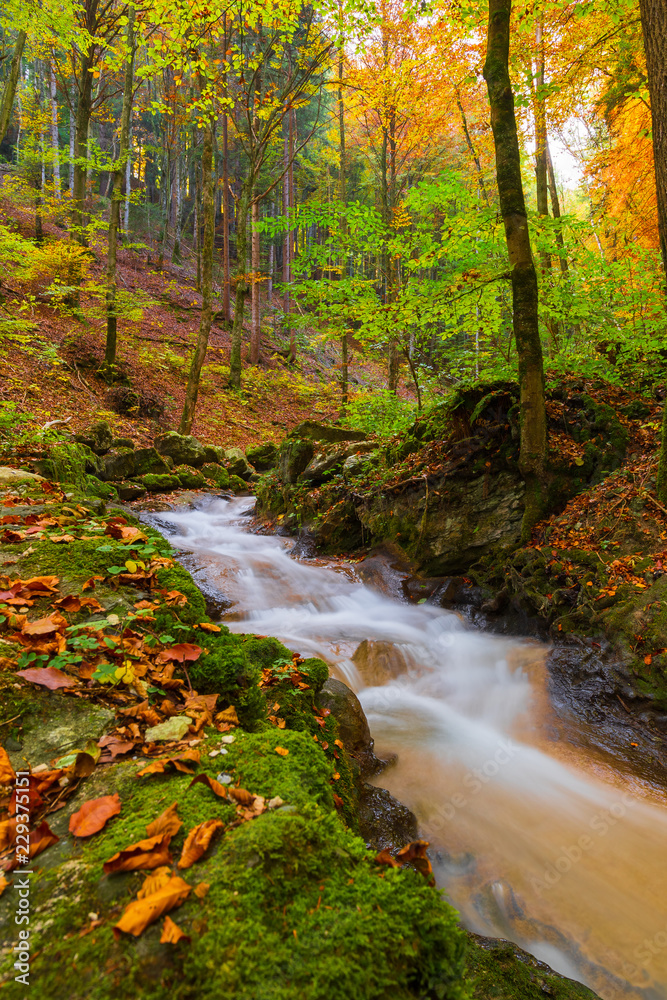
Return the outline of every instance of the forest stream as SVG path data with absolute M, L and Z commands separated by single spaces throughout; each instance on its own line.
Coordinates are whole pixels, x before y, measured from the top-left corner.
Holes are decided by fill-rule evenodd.
M 373 779 L 416 813 L 421 835 L 430 841 L 435 875 L 469 929 L 483 935 L 511 939 L 561 973 L 587 984 L 605 1000 L 663 1000 L 667 994 L 667 896 L 663 873 L 667 822 L 667 791 L 662 773 L 640 761 L 628 767 L 628 747 L 593 738 L 572 713 L 556 710 L 549 697 L 545 646 L 533 640 L 495 636 L 472 628 L 456 614 L 429 603 L 411 604 L 402 596 L 399 573 L 387 561 L 384 570 L 340 561 L 294 557 L 294 539 L 251 533 L 252 497 L 235 499 L 207 498 L 197 505 L 148 516 L 181 552 L 181 559 L 203 589 L 223 594 L 230 606 L 219 618 L 233 631 L 276 636 L 294 651 L 327 659 L 334 674 L 356 691 L 367 715 L 378 755 L 394 751 L 399 760 Z

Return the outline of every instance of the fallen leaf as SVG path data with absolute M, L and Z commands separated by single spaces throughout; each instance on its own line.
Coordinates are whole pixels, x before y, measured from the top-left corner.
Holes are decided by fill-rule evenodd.
M 109 819 L 121 812 L 121 800 L 117 793 L 90 800 L 84 803 L 79 810 L 70 817 L 69 830 L 75 837 L 87 837 L 98 832 L 105 826 Z
M 81 590 L 82 592 L 88 589 L 95 589 L 96 585 L 96 581 L 102 581 L 106 578 L 101 575 L 95 575 L 90 578 L 84 582 L 81 586 Z
M 195 887 L 194 892 L 198 898 L 203 899 L 209 891 L 210 887 L 210 883 L 201 882 Z
M 182 820 L 178 816 L 176 810 L 179 803 L 175 802 L 166 809 L 151 823 L 146 828 L 147 837 L 167 836 L 171 839 L 177 834 L 183 824 Z
M 172 767 L 180 772 L 190 774 L 194 773 L 186 764 L 191 762 L 195 763 L 199 763 L 200 759 L 200 751 L 193 749 L 189 749 L 178 755 L 160 759 L 155 761 L 138 772 L 138 776 L 165 773 L 168 767 Z
M 0 748 L 0 785 L 7 785 L 12 783 L 15 778 L 15 773 L 13 767 L 6 751 L 1 745 Z
M 17 671 L 16 675 L 35 684 L 46 687 L 51 690 L 55 690 L 66 687 L 72 687 L 77 685 L 77 680 L 54 667 L 47 667 L 43 668 L 29 668 L 22 671 Z
M 170 864 L 172 859 L 169 849 L 170 837 L 162 836 L 154 836 L 133 844 L 114 855 L 103 864 L 103 869 L 106 874 L 144 869 L 151 869 Z
M 25 624 L 22 629 L 23 636 L 43 636 L 52 634 L 60 630 L 62 627 L 67 625 L 66 620 L 57 611 L 51 615 Z
M 160 943 L 176 944 L 183 940 L 190 943 L 190 937 L 181 930 L 176 923 L 172 921 L 170 917 L 166 915 L 162 933 L 160 939 Z
M 197 627 L 205 631 L 210 632 L 221 632 L 221 627 L 212 623 L 199 623 Z
M 385 865 L 396 868 L 401 867 L 388 850 L 384 849 L 377 854 L 374 859 L 375 863 L 379 865 Z
M 275 752 L 280 755 L 280 756 L 285 757 L 289 754 L 289 750 L 285 748 L 278 746 L 275 747 Z
M 206 785 L 213 791 L 216 796 L 223 798 L 227 798 L 227 789 L 216 780 L 205 774 L 200 774 L 195 777 L 188 787 L 190 788 L 197 783 L 201 783 Z
M 138 937 L 144 930 L 148 926 L 164 914 L 181 905 L 185 901 L 191 890 L 191 886 L 178 876 L 174 876 L 158 891 L 140 900 L 133 901 L 128 905 L 120 919 L 113 929 L 114 935 L 117 940 L 121 937 L 121 933 L 127 933 Z
M 432 868 L 430 861 L 426 855 L 426 851 L 429 846 L 429 842 L 422 840 L 417 840 L 408 844 L 397 853 L 396 860 L 402 865 L 409 864 L 422 874 L 427 880 L 430 885 L 435 885 Z
M 11 883 L 7 881 L 7 880 L 4 876 L 0 875 L 0 897 L 4 891 Z
M 11 818 L 0 822 L 0 853 L 10 847 L 14 846 L 16 839 L 16 827 L 17 823 L 15 818 Z
M 192 724 L 192 718 L 188 716 L 174 716 L 168 720 L 146 730 L 145 735 L 146 741 L 176 741 L 181 739 L 189 729 Z
M 215 717 L 216 724 L 217 723 L 232 725 L 239 725 L 238 715 L 234 706 L 231 706 L 226 709 L 218 713 Z
M 188 834 L 182 850 L 181 856 L 178 862 L 178 868 L 185 869 L 190 867 L 204 855 L 217 831 L 223 829 L 225 825 L 222 820 L 214 818 L 207 820 L 193 828 Z
M 46 596 L 57 591 L 59 580 L 58 576 L 43 576 L 41 577 L 34 577 L 21 582 L 21 589 L 24 591 L 29 591 L 36 596 Z
M 112 735 L 107 735 L 99 740 L 97 745 L 102 749 L 103 753 L 110 755 L 112 759 L 129 752 L 134 749 L 135 745 L 133 742 L 120 740 L 119 738 Z
M 201 647 L 188 643 L 180 643 L 162 651 L 157 655 L 156 660 L 159 664 L 170 661 L 182 662 L 194 662 L 200 657 L 203 651 Z
M 141 888 L 137 894 L 137 899 L 142 899 L 155 893 L 162 889 L 170 880 L 172 876 L 172 869 L 168 866 L 161 866 L 146 876 Z
M 60 838 L 53 833 L 49 827 L 45 820 L 36 828 L 29 833 L 29 857 L 32 859 L 40 854 L 51 846 L 58 842 Z
M 245 806 L 251 806 L 256 797 L 256 796 L 241 788 L 228 788 L 227 791 L 228 796 L 232 798 L 237 802 Z

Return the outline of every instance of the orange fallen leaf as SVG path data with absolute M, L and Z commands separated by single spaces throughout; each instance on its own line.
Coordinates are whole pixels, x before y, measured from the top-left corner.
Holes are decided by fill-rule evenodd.
M 145 839 L 129 846 L 116 854 L 103 864 L 103 871 L 107 874 L 145 869 L 153 869 L 171 863 L 172 857 L 169 848 L 170 838 L 165 836 L 153 836 Z
M 106 824 L 110 818 L 121 813 L 121 801 L 118 793 L 101 797 L 85 802 L 78 811 L 70 817 L 69 830 L 75 837 L 87 837 L 100 831 Z
M 385 865 L 396 868 L 400 867 L 400 865 L 394 858 L 388 850 L 384 849 L 377 854 L 374 859 L 374 862 L 379 865 Z
M 197 783 L 201 783 L 207 785 L 218 797 L 227 798 L 227 791 L 226 787 L 206 774 L 200 774 L 195 777 L 188 787 L 190 788 Z
M 176 756 L 158 759 L 151 764 L 137 772 L 138 776 L 165 773 L 168 767 L 172 767 L 183 773 L 190 774 L 194 772 L 185 764 L 190 762 L 195 763 L 199 763 L 201 755 L 199 750 L 190 749 Z
M 10 884 L 4 876 L 0 874 L 0 897 L 4 891 Z
M 56 576 L 44 576 L 40 577 L 34 577 L 21 582 L 21 589 L 30 591 L 36 596 L 46 596 L 51 593 L 56 592 L 58 588 L 59 578 Z
M 81 586 L 81 590 L 82 592 L 88 589 L 95 589 L 96 581 L 102 581 L 106 578 L 101 575 L 95 575 L 90 578 L 84 582 Z
M 183 824 L 176 811 L 179 803 L 175 802 L 170 806 L 164 810 L 162 814 L 146 827 L 146 831 L 147 837 L 164 836 L 171 838 L 177 834 Z
M 137 899 L 142 899 L 157 892 L 165 886 L 170 880 L 172 876 L 172 872 L 170 866 L 163 866 L 153 871 L 145 878 L 141 888 L 137 894 Z
M 280 755 L 280 756 L 285 757 L 289 754 L 289 750 L 285 748 L 278 746 L 275 747 L 275 752 Z
M 12 783 L 15 778 L 15 773 L 13 767 L 6 751 L 1 745 L 0 748 L 0 785 L 7 785 Z
M 51 690 L 56 690 L 60 688 L 76 686 L 78 682 L 76 679 L 53 667 L 46 667 L 42 668 L 29 668 L 21 671 L 17 671 L 17 675 L 33 683 L 47 688 Z
M 228 796 L 244 806 L 251 806 L 255 800 L 256 796 L 244 789 L 240 788 L 228 788 L 227 791 Z
M 11 818 L 0 822 L 0 853 L 10 847 L 14 846 L 16 839 L 16 827 L 17 823 L 15 818 Z
M 156 660 L 159 664 L 170 661 L 182 662 L 194 662 L 200 657 L 203 651 L 201 647 L 188 643 L 180 643 L 162 651 L 157 655 Z
M 45 820 L 36 828 L 30 832 L 29 837 L 30 846 L 29 847 L 29 857 L 32 859 L 40 854 L 51 846 L 58 842 L 60 838 L 52 832 Z
M 199 623 L 197 627 L 205 631 L 210 632 L 221 632 L 221 627 L 212 623 Z
M 210 883 L 201 882 L 195 887 L 194 892 L 198 898 L 203 899 L 207 894 L 210 888 Z
M 156 892 L 139 900 L 131 902 L 126 908 L 121 918 L 113 929 L 114 937 L 118 940 L 123 932 L 138 936 L 152 923 L 158 919 L 164 914 L 181 905 L 185 901 L 191 890 L 191 886 L 178 876 L 173 876 L 169 882 Z
M 160 943 L 176 944 L 183 940 L 189 943 L 191 941 L 190 937 L 181 930 L 176 923 L 172 921 L 170 917 L 166 915 L 162 933 L 160 939 Z
M 426 855 L 426 851 L 429 846 L 429 842 L 422 840 L 417 840 L 408 844 L 397 853 L 396 860 L 402 865 L 409 864 L 422 874 L 427 880 L 430 885 L 435 885 L 435 881 L 430 861 Z
M 178 864 L 178 868 L 185 869 L 190 867 L 204 855 L 217 831 L 223 829 L 225 825 L 222 820 L 216 818 L 207 820 L 191 829 L 186 838 Z
M 215 715 L 215 719 L 216 723 L 219 723 L 233 725 L 239 725 L 238 715 L 234 706 L 231 706 Z

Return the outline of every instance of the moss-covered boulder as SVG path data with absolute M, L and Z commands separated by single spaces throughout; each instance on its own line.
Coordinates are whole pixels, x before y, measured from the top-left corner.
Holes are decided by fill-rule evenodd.
M 201 468 L 201 473 L 207 480 L 212 482 L 214 486 L 220 489 L 227 489 L 230 485 L 230 476 L 228 471 L 224 466 L 210 463 L 206 463 Z
M 205 449 L 193 435 L 182 435 L 174 431 L 170 431 L 156 437 L 154 441 L 155 448 L 161 455 L 169 457 L 175 466 L 187 465 L 196 467 L 202 465 L 207 459 Z
M 151 474 L 169 474 L 174 464 L 172 457 L 160 455 L 155 448 L 142 448 L 136 449 L 133 453 L 135 465 L 135 475 L 140 476 Z
M 198 489 L 203 487 L 206 482 L 206 477 L 202 472 L 187 466 L 176 466 L 173 471 L 173 475 L 178 478 L 181 486 L 188 489 Z
M 281 445 L 279 457 L 279 476 L 281 481 L 286 484 L 294 484 L 305 470 L 314 456 L 315 448 L 312 440 L 304 439 L 288 439 Z
M 125 501 L 131 501 L 142 497 L 146 491 L 145 487 L 137 483 L 133 483 L 128 481 L 120 481 L 113 484 L 117 491 L 120 500 Z
M 310 420 L 300 423 L 288 436 L 297 439 L 304 439 L 312 441 L 325 442 L 364 441 L 368 436 L 364 431 L 341 427 Z
M 92 424 L 83 431 L 75 435 L 75 440 L 88 446 L 97 454 L 101 455 L 106 453 L 112 447 L 113 437 L 114 437 L 112 429 L 107 421 L 102 420 Z
M 230 474 L 245 480 L 250 478 L 254 471 L 242 450 L 238 448 L 230 448 L 225 451 L 225 464 Z
M 222 446 L 209 445 L 203 445 L 204 453 L 204 464 L 222 464 L 225 460 L 225 450 Z
M 248 483 L 238 476 L 234 474 L 229 474 L 229 488 L 236 492 L 243 492 L 248 491 Z
M 246 449 L 246 456 L 251 465 L 260 472 L 266 471 L 273 468 L 277 465 L 279 454 L 278 447 L 272 443 L 267 443 L 259 445 Z
M 125 480 L 135 475 L 136 467 L 135 453 L 133 449 L 125 447 L 108 453 L 104 457 L 104 463 L 99 476 L 106 481 L 121 480 Z
M 181 486 L 180 480 L 177 476 L 170 474 L 147 474 L 137 478 L 136 481 L 143 489 L 149 492 L 168 492 L 177 489 Z

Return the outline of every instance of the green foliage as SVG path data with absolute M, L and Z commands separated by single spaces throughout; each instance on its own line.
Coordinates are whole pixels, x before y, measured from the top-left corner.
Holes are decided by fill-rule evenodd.
M 415 416 L 415 404 L 387 390 L 374 389 L 354 396 L 348 406 L 344 422 L 346 426 L 358 428 L 369 433 L 376 433 L 383 437 L 388 437 L 404 430 L 413 423 Z

